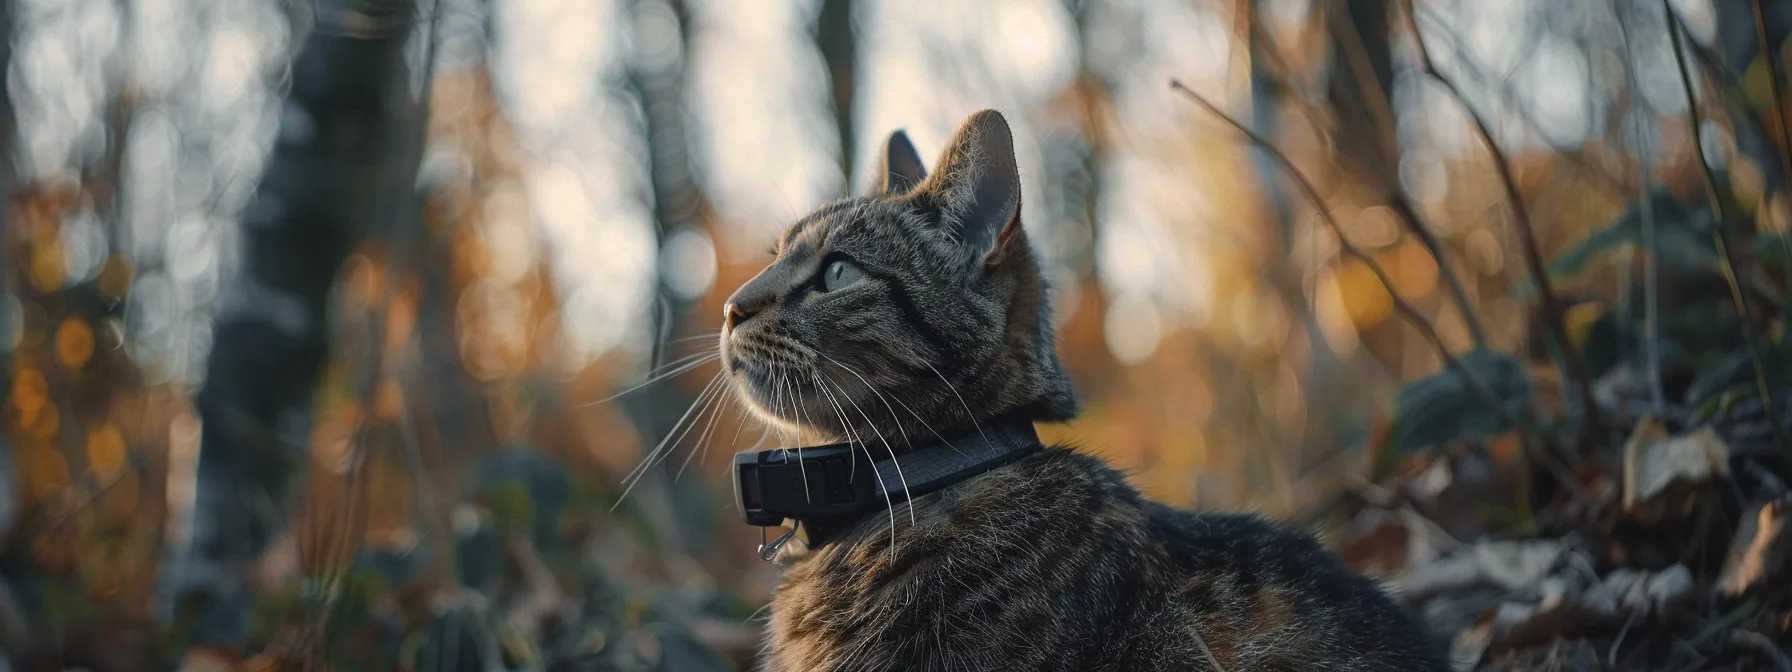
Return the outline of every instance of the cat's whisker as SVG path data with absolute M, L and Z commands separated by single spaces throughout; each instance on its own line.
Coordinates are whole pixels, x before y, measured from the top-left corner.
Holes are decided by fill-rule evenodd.
M 737 424 L 737 430 L 730 442 L 730 451 L 732 452 L 738 440 L 741 429 L 744 427 L 746 416 L 751 413 L 745 402 L 734 396 L 724 392 L 728 400 L 732 402 L 733 407 L 740 418 Z M 698 458 L 699 464 L 708 460 L 707 454 L 712 444 L 706 443 L 701 447 L 702 453 Z
M 838 402 L 832 393 L 827 391 L 826 384 L 832 384 L 842 397 L 846 400 L 874 431 L 889 453 L 901 484 L 905 491 L 908 487 L 905 475 L 902 470 L 900 463 L 896 459 L 893 447 L 877 426 L 858 404 L 847 395 L 843 387 L 818 373 L 811 373 L 816 382 L 817 389 L 822 391 L 835 406 L 842 426 L 849 432 L 848 440 L 864 447 L 869 457 L 873 457 L 869 453 L 869 444 L 860 440 L 852 430 L 852 423 L 845 418 L 843 409 L 839 407 Z M 896 418 L 895 409 L 891 406 L 887 397 L 864 377 L 855 370 L 818 350 L 810 349 L 811 352 L 853 375 L 884 404 L 894 420 Z M 902 404 L 907 411 L 916 418 L 919 422 L 944 443 L 945 439 L 938 434 L 934 429 L 904 404 Z M 902 423 L 898 422 L 897 426 L 905 443 L 912 447 L 912 442 L 907 435 Z M 911 525 L 916 524 L 916 516 L 912 499 L 907 504 L 911 521 Z M 894 544 L 894 524 L 893 501 L 887 501 L 892 519 L 892 544 Z M 874 475 L 878 476 L 881 484 L 881 475 L 876 473 L 874 468 Z M 981 435 L 982 430 L 979 426 L 978 430 Z M 856 461 L 853 467 L 856 472 Z M 901 404 L 899 398 L 896 403 Z M 974 416 L 972 420 L 975 425 Z M 966 408 L 968 413 L 968 404 Z
M 714 328 L 692 335 L 668 340 L 663 343 L 668 345 L 706 339 L 713 339 L 718 337 L 723 330 L 719 328 Z
M 708 412 L 720 396 L 721 389 L 717 383 L 719 378 L 713 378 L 698 397 L 702 405 L 695 415 L 691 417 L 690 422 L 669 444 L 665 444 L 662 449 L 656 450 L 653 458 L 656 464 L 661 463 L 677 448 Z M 675 425 L 673 431 L 677 430 L 679 425 Z
M 659 364 L 650 368 L 645 375 L 650 379 L 660 375 L 674 368 L 680 368 L 687 364 L 700 360 L 707 360 L 711 358 L 720 358 L 720 348 L 713 348 L 709 350 L 687 354 Z
M 800 418 L 799 424 L 810 428 L 813 433 L 819 434 L 819 424 L 815 423 L 806 411 L 800 397 L 800 393 L 792 393 L 796 395 L 795 412 Z M 812 370 L 810 374 L 812 378 L 816 375 Z M 793 380 L 793 389 L 795 389 L 795 383 Z M 801 455 L 799 451 L 799 460 L 801 459 Z
M 773 605 L 769 601 L 768 603 L 753 611 L 741 621 L 742 626 L 748 624 L 756 618 L 768 611 Z
M 798 460 L 797 462 L 804 486 L 805 502 L 812 502 L 806 468 L 806 464 L 802 459 L 802 440 L 800 425 L 794 432 L 794 439 L 784 437 L 781 429 L 780 436 L 787 449 L 794 445 Z M 781 371 L 778 377 L 778 386 L 777 393 L 781 399 L 785 389 L 789 388 L 790 394 L 789 400 L 794 416 L 794 411 L 797 407 L 794 384 Z M 783 417 L 781 404 L 774 414 L 778 417 Z
M 825 393 L 838 414 L 842 426 L 848 433 L 850 441 L 855 445 L 861 446 L 867 453 L 868 458 L 873 464 L 869 467 L 880 488 L 885 491 L 886 507 L 890 519 L 891 553 L 893 562 L 897 541 L 893 499 L 889 496 L 887 487 L 881 475 L 874 466 L 875 458 L 871 455 L 869 444 L 859 440 L 858 436 L 852 429 L 852 425 L 846 418 L 844 412 L 832 393 Z M 817 389 L 825 391 L 828 381 L 817 373 L 812 373 L 817 383 Z M 916 525 L 912 498 L 906 501 L 910 510 L 911 526 Z M 892 463 L 896 465 L 899 477 L 901 477 L 901 466 L 895 463 L 892 449 Z M 836 384 L 835 387 L 844 398 L 846 392 Z M 902 482 L 906 493 L 907 488 L 905 478 Z M 847 398 L 849 404 L 853 403 L 851 399 Z M 889 446 L 886 440 L 884 445 Z M 849 450 L 849 455 L 854 454 Z
M 773 373 L 773 385 L 770 391 L 771 397 L 768 402 L 769 417 L 762 418 L 765 429 L 775 435 L 778 441 L 783 442 L 784 436 L 784 428 L 777 420 L 782 417 L 782 409 L 780 401 L 782 393 L 782 379 L 781 374 Z
M 716 380 L 712 378 L 702 391 L 653 449 L 644 454 L 640 462 L 622 479 L 625 486 L 624 491 L 617 501 L 618 506 L 633 489 L 646 477 L 648 469 L 661 462 L 661 453 L 675 448 L 684 435 L 679 431 L 688 419 L 693 426 L 701 419 L 708 407 L 708 402 Z
M 828 362 L 852 375 L 856 378 L 884 404 L 891 415 L 894 422 L 906 445 L 913 446 L 906 433 L 906 430 L 895 416 L 894 409 L 889 404 L 880 390 L 855 370 L 819 350 L 814 350 L 815 354 Z
M 947 388 L 959 401 L 973 425 L 977 430 L 980 436 L 984 439 L 986 446 L 993 447 L 988 438 L 981 428 L 976 419 L 975 414 L 956 389 L 931 363 L 922 360 L 922 363 L 938 377 Z
M 838 422 L 846 434 L 845 439 L 850 443 L 856 445 L 864 445 L 860 440 L 859 436 L 854 430 L 850 421 L 846 418 L 842 408 L 831 391 L 821 384 L 820 377 L 818 373 L 813 374 L 817 379 L 817 389 L 821 391 L 835 411 Z M 856 452 L 849 451 L 849 480 L 856 477 Z M 868 454 L 868 459 L 872 457 Z
M 893 447 L 877 426 L 855 401 L 837 383 L 833 383 L 836 389 L 865 421 L 871 428 L 885 446 L 890 455 L 892 464 L 896 470 L 899 481 L 906 493 L 908 485 L 900 463 L 896 458 Z M 917 523 L 912 498 L 907 501 L 912 526 Z M 894 533 L 894 524 L 892 520 L 892 533 Z M 873 466 L 873 474 L 877 473 Z
M 707 454 L 708 442 L 718 420 L 727 405 L 725 389 L 719 388 L 711 402 L 715 407 L 714 412 L 710 413 L 710 418 L 704 430 L 699 436 L 696 442 L 674 475 L 674 482 L 678 481 L 690 463 L 693 457 L 697 456 L 700 450 L 706 458 Z
M 952 445 L 918 414 L 909 407 L 899 397 L 893 396 L 890 398 L 894 401 L 913 417 L 920 424 L 932 434 L 943 444 L 953 448 L 956 453 L 958 449 Z
M 863 376 L 850 367 L 819 351 L 817 353 L 831 363 L 853 375 L 857 378 L 882 401 L 891 414 L 893 420 L 897 419 L 894 408 L 890 407 L 889 398 Z M 898 398 L 893 399 L 900 405 L 924 427 L 944 444 L 950 444 L 923 419 Z M 903 434 L 904 441 L 912 447 L 912 443 L 898 420 L 898 428 Z
M 740 418 L 737 424 L 737 429 L 730 441 L 730 449 L 737 447 L 740 436 L 748 417 L 752 415 L 748 402 L 737 399 L 737 404 L 740 409 Z
M 662 373 L 653 374 L 644 380 L 623 390 L 598 400 L 576 405 L 582 408 L 606 403 L 661 381 L 684 374 L 720 357 L 719 352 L 708 352 L 688 356 L 662 366 Z
M 705 398 L 709 396 L 712 390 L 717 389 L 717 382 L 722 379 L 719 372 L 709 382 L 667 434 L 655 448 L 643 457 L 642 461 L 623 479 L 625 486 L 623 491 L 609 510 L 612 514 L 627 497 L 635 486 L 641 482 L 654 462 L 654 458 L 672 437 L 677 430 Z

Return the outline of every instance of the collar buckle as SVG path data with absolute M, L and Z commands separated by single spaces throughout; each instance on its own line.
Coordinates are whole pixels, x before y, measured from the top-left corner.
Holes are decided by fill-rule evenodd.
M 838 444 L 825 446 L 736 453 L 734 464 L 736 498 L 747 524 L 762 527 L 779 526 L 787 519 L 805 519 L 850 514 L 863 508 L 877 493 L 873 466 L 868 459 L 858 458 L 864 464 L 854 464 L 853 444 Z

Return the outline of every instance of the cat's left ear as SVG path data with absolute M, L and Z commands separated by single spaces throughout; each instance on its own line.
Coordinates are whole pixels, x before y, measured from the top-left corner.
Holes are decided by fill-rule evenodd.
M 935 173 L 917 190 L 917 194 L 931 202 L 942 216 L 942 221 L 971 251 L 990 262 L 998 260 L 1022 238 L 1020 182 L 1010 127 L 1003 116 L 995 110 L 984 110 L 969 117 L 960 127 L 942 157 Z
M 904 130 L 897 130 L 889 136 L 875 165 L 880 172 L 873 181 L 873 193 L 879 196 L 891 196 L 906 193 L 922 182 L 927 176 L 921 157 Z

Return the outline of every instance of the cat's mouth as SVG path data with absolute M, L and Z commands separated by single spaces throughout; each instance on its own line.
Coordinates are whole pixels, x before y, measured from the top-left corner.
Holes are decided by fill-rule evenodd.
M 759 333 L 724 333 L 721 347 L 724 374 L 735 395 L 751 412 L 776 430 L 787 432 L 786 440 L 804 439 L 832 443 L 894 430 L 896 407 L 906 407 L 900 399 L 875 390 L 861 372 L 865 366 L 795 341 L 761 337 Z

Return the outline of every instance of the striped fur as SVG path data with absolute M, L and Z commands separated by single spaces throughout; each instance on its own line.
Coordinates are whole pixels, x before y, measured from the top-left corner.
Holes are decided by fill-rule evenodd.
M 1102 460 L 1061 446 L 1056 447 L 860 523 L 818 551 L 787 547 L 784 579 L 769 611 L 764 669 L 791 672 L 823 670 L 1444 670 L 1440 650 L 1417 623 L 1368 579 L 1352 574 L 1311 538 L 1249 515 L 1193 514 L 1148 501 Z M 996 418 L 1020 415 L 1042 423 L 1068 420 L 1076 414 L 1075 396 L 1056 354 L 1041 274 L 1020 222 L 1020 191 L 1009 128 L 998 112 L 984 111 L 966 120 L 930 176 L 900 131 L 885 148 L 884 170 L 869 196 L 828 204 L 796 223 L 779 241 L 776 261 L 731 297 L 721 341 L 724 369 L 737 395 L 767 421 L 816 440 L 861 440 L 877 457 L 903 453 L 913 441 L 973 431 Z

